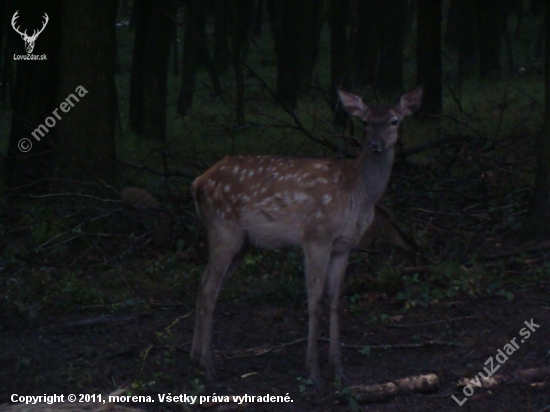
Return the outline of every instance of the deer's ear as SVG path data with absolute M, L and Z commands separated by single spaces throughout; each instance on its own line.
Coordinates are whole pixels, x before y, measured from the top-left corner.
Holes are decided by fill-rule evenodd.
M 402 95 L 398 107 L 403 116 L 406 116 L 411 114 L 418 110 L 421 104 L 423 93 L 423 87 L 424 86 L 420 85 L 415 88 L 409 91 Z
M 364 103 L 360 97 L 356 95 L 342 90 L 338 90 L 338 94 L 343 107 L 347 112 L 351 115 L 362 117 L 368 109 L 368 106 Z

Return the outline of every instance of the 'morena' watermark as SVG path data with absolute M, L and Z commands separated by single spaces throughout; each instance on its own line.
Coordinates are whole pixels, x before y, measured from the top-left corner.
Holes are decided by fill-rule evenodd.
M 494 360 L 492 356 L 487 359 L 484 363 L 484 365 L 489 365 L 490 369 L 489 371 L 487 367 L 483 367 L 487 377 L 480 370 L 473 379 L 470 379 L 468 384 L 462 389 L 465 396 L 462 400 L 457 399 L 456 395 L 452 395 L 452 399 L 461 407 L 474 393 L 474 386 L 483 387 L 480 377 L 486 381 L 509 359 L 508 356 L 513 354 L 519 348 L 519 344 L 515 342 L 518 337 L 514 337 L 509 343 L 505 345 L 502 349 L 498 349 L 495 358 L 498 363 L 497 365 L 494 364 Z M 523 338 L 519 341 L 523 343 L 530 337 L 532 332 L 534 332 L 541 326 L 534 323 L 533 318 L 529 321 L 523 321 L 527 328 L 523 328 L 519 331 L 519 335 Z
M 60 110 L 64 113 L 68 113 L 75 104 L 80 101 L 81 97 L 85 96 L 89 92 L 82 86 L 78 86 L 75 91 L 75 93 L 71 93 L 60 105 L 60 106 L 53 111 L 51 116 L 46 117 L 43 124 L 40 124 L 31 134 L 36 141 L 40 141 L 49 131 L 51 128 L 55 127 L 58 121 L 62 119 L 61 115 L 57 112 Z M 21 152 L 29 152 L 32 148 L 32 141 L 27 138 L 22 138 L 18 143 L 18 147 Z

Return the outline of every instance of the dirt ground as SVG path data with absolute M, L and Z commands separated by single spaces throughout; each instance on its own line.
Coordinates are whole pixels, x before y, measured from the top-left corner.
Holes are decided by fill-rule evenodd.
M 466 397 L 456 383 L 462 377 L 472 378 L 485 367 L 485 363 L 515 337 L 519 347 L 495 374 L 507 374 L 526 369 L 550 365 L 550 286 L 534 285 L 517 285 L 512 302 L 503 298 L 446 302 L 427 308 L 415 308 L 405 313 L 388 299 L 372 295 L 369 305 L 390 315 L 388 323 L 367 324 L 364 311 L 344 311 L 342 337 L 346 345 L 396 345 L 384 351 L 373 349 L 366 355 L 357 348 L 344 348 L 344 360 L 352 384 L 382 383 L 405 377 L 433 373 L 439 377 L 440 390 L 429 394 L 407 394 L 376 403 L 358 406 L 348 399 L 335 397 L 335 389 L 328 377 L 327 358 L 328 344 L 325 340 L 320 343 L 322 365 L 327 381 L 326 387 L 316 392 L 305 380 L 304 361 L 306 345 L 307 319 L 304 301 L 295 305 L 267 306 L 232 300 L 219 301 L 215 317 L 214 347 L 218 354 L 216 365 L 218 381 L 208 385 L 190 368 L 189 353 L 194 321 L 193 313 L 176 306 L 161 306 L 136 314 L 101 313 L 96 310 L 47 318 L 32 326 L 17 324 L 7 319 L 0 330 L 0 403 L 9 403 L 11 395 L 74 394 L 107 394 L 118 388 L 127 387 L 135 394 L 150 395 L 156 403 L 124 404 L 150 411 L 202 410 L 203 406 L 211 406 L 211 410 L 284 411 L 341 411 L 356 410 L 383 411 L 544 411 L 550 407 L 550 377 L 529 383 L 515 381 L 489 390 L 475 387 L 473 395 L 460 407 L 450 396 L 462 400 Z M 289 395 L 291 403 L 258 403 L 191 406 L 174 403 L 160 403 L 157 396 L 163 393 L 197 395 Z M 430 341 L 449 342 L 452 346 L 422 346 L 400 349 L 399 344 L 421 344 Z M 519 334 L 531 318 L 536 326 L 527 340 Z M 322 338 L 326 338 L 328 321 L 325 316 Z M 261 349 L 277 348 L 261 355 Z

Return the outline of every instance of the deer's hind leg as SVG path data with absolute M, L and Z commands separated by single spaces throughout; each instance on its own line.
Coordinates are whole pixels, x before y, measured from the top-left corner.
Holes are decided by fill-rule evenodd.
M 227 278 L 233 273 L 249 250 L 249 246 L 243 233 L 228 235 L 227 231 L 214 229 L 209 232 L 209 248 L 210 254 L 207 266 L 201 278 L 199 293 L 196 306 L 195 326 L 191 354 L 192 361 L 199 364 L 204 370 L 206 379 L 213 380 L 215 376 L 212 352 L 212 328 L 213 314 L 217 298 L 222 285 Z

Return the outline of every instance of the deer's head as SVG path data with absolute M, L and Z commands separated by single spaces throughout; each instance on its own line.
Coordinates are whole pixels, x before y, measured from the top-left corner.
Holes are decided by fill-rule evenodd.
M 374 152 L 381 152 L 394 146 L 399 136 L 399 128 L 404 117 L 413 113 L 420 107 L 423 91 L 422 86 L 418 86 L 401 96 L 400 101 L 397 105 L 386 107 L 370 107 L 366 105 L 360 97 L 354 94 L 341 90 L 338 91 L 340 99 L 345 110 L 351 115 L 359 117 L 361 120 L 368 140 L 366 147 L 371 149 Z

